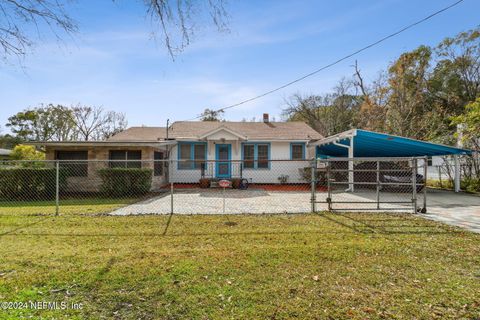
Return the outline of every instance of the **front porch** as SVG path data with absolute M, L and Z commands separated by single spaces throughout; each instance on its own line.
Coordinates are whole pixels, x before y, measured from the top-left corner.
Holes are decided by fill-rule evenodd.
M 258 190 L 271 191 L 294 192 L 311 192 L 311 185 L 308 183 L 282 184 L 275 184 L 253 183 L 249 183 L 247 190 Z M 196 190 L 207 189 L 200 187 L 200 183 L 174 183 L 171 185 L 164 185 L 160 190 L 165 190 L 169 189 L 173 185 L 174 190 Z M 319 192 L 326 192 L 326 186 L 317 185 L 316 190 Z M 223 189 L 216 184 L 211 184 L 209 189 Z M 218 182 L 218 179 L 214 179 L 212 180 Z M 228 180 L 232 179 L 225 179 Z
M 234 179 L 243 179 L 243 163 L 238 161 L 234 162 L 234 161 L 227 160 L 222 162 L 216 161 L 209 161 L 201 163 L 201 167 L 200 172 L 201 178 L 214 179 L 218 180 L 225 179 L 229 180 Z

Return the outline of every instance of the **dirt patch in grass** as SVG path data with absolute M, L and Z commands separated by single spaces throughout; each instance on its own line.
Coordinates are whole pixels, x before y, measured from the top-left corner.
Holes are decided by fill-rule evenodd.
M 82 304 L 82 309 L 50 310 L 0 310 L 0 318 L 42 317 L 52 318 L 185 319 L 327 318 L 338 319 L 413 319 L 474 318 L 480 316 L 480 235 L 471 233 L 408 215 L 382 214 L 311 214 L 307 215 L 207 216 L 84 216 L 68 215 L 57 217 L 11 215 L 0 217 L 0 301 L 52 301 Z

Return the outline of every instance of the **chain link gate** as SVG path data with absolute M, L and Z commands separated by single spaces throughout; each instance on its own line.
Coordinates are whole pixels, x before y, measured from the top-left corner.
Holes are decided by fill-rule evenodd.
M 318 159 L 312 161 L 312 192 L 311 203 L 313 212 L 323 209 L 330 211 L 380 211 L 417 212 L 426 213 L 427 207 L 427 190 L 426 186 L 428 161 L 426 157 L 410 157 L 408 158 L 340 158 Z

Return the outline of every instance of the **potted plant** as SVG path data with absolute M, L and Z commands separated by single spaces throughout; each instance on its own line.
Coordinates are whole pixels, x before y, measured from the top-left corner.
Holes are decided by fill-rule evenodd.
M 209 188 L 210 186 L 211 180 L 207 178 L 202 178 L 199 180 L 199 184 L 200 188 Z
M 233 189 L 238 189 L 240 188 L 241 180 L 240 178 L 233 178 L 231 181 L 231 185 Z
M 278 179 L 281 185 L 282 184 L 286 184 L 288 181 L 289 176 L 287 175 L 282 175 L 278 177 Z

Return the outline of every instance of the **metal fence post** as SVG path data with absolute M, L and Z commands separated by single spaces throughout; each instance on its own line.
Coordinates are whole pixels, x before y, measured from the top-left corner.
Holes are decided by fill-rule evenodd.
M 225 193 L 226 187 L 223 187 L 223 214 L 225 214 L 226 202 L 226 197 Z
M 428 157 L 425 157 L 424 162 L 424 172 L 423 195 L 423 207 L 421 212 L 424 213 L 428 212 L 427 211 L 427 182 L 428 164 Z
M 171 202 L 170 200 L 171 204 L 170 202 L 171 207 L 170 210 L 170 214 L 173 214 L 174 212 L 174 196 L 173 198 L 174 190 L 174 185 L 172 181 L 170 184 L 170 194 Z
M 416 181 L 417 169 L 417 159 L 413 158 L 412 161 L 412 195 L 413 213 L 416 214 L 417 212 L 417 194 L 416 189 L 417 185 Z
M 56 205 L 55 211 L 55 215 L 59 216 L 59 160 L 57 160 L 56 163 L 56 175 L 55 198 L 55 207 Z
M 332 199 L 331 184 L 330 182 L 331 178 L 330 165 L 330 161 L 327 161 L 326 163 L 327 175 L 327 199 L 328 211 L 331 211 L 332 209 Z
M 316 212 L 316 160 L 314 159 L 311 164 L 311 210 L 312 212 Z

